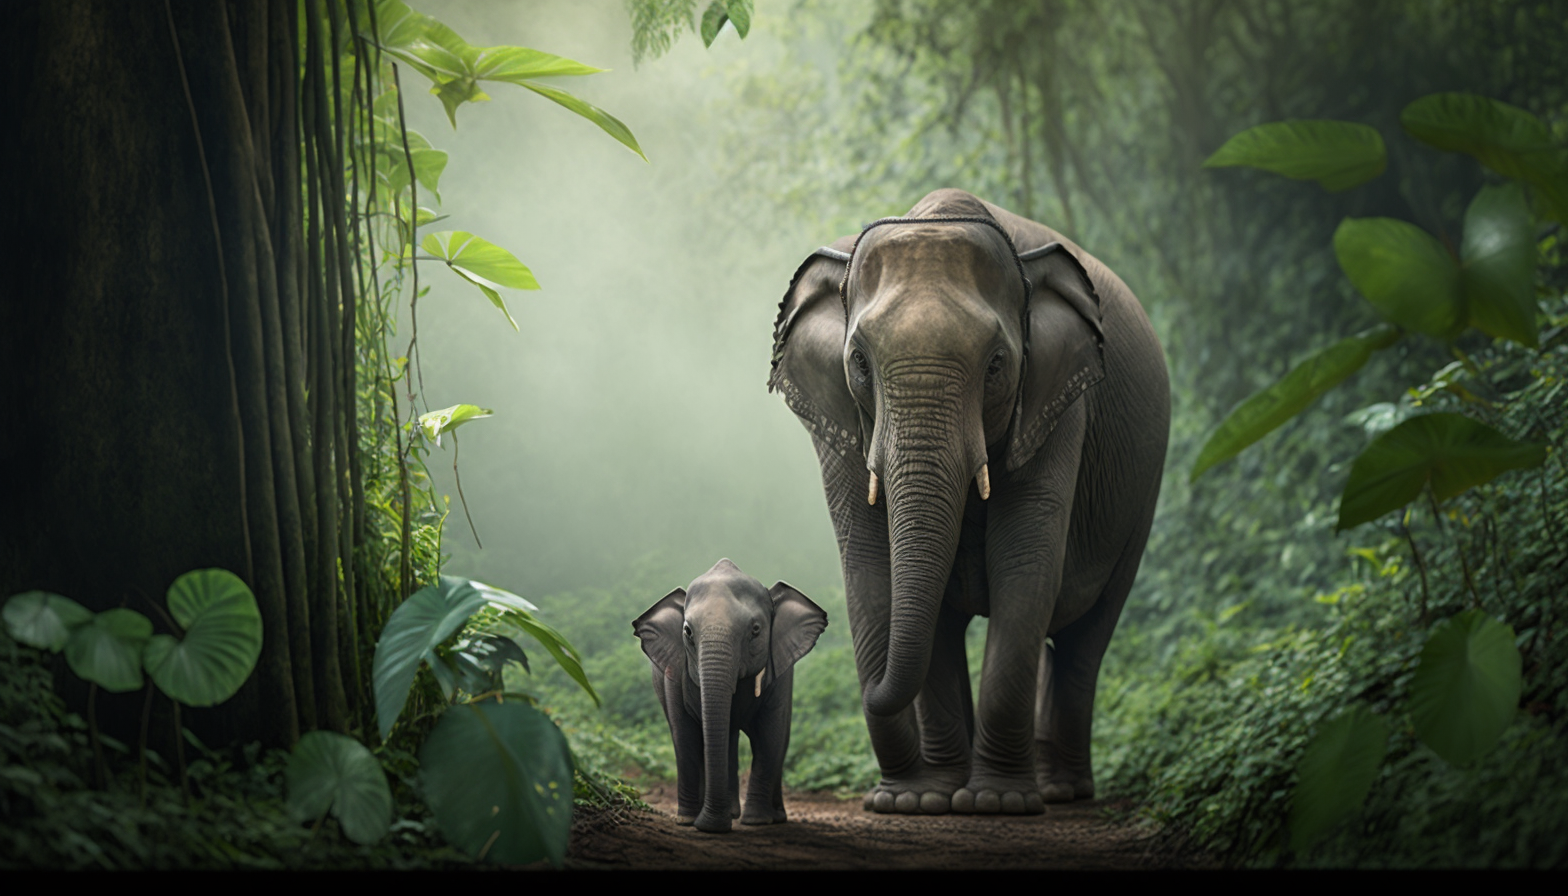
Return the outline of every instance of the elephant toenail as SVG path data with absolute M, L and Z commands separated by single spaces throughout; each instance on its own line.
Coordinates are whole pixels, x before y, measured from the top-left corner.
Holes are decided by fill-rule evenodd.
M 1041 796 L 1044 803 L 1059 803 L 1070 802 L 1075 798 L 1074 789 L 1071 784 L 1053 783 L 1041 789 Z
M 983 814 L 997 814 L 1001 808 L 1001 799 L 998 793 L 992 790 L 983 790 L 975 797 L 975 812 Z
M 950 809 L 950 799 L 942 794 L 933 792 L 928 792 L 921 795 L 919 802 L 919 809 L 922 814 L 935 815 L 946 814 Z
M 966 788 L 961 788 L 953 794 L 951 805 L 952 811 L 963 814 L 973 813 L 975 809 L 975 801 L 974 794 Z
M 888 813 L 894 810 L 895 802 L 895 798 L 892 793 L 885 791 L 881 791 L 876 794 L 874 802 L 874 808 L 876 812 L 883 813 Z
M 1026 802 L 1025 814 L 1043 814 L 1045 810 L 1044 802 L 1041 796 L 1038 792 L 1032 792 L 1027 795 L 1025 802 Z
M 895 800 L 895 808 L 897 812 L 905 814 L 913 813 L 920 806 L 920 797 L 914 792 L 906 792 L 898 794 Z
M 1001 808 L 1003 813 L 1008 814 L 1022 814 L 1025 807 L 1025 802 L 1022 794 L 1017 792 L 1006 792 L 1001 799 Z
M 863 811 L 874 811 L 874 800 L 876 795 L 876 791 L 872 791 L 865 794 L 863 801 Z

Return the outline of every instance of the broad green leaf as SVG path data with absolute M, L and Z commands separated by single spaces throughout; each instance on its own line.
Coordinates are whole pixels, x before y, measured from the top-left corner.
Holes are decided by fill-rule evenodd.
M 523 86 L 549 99 L 591 121 L 615 139 L 648 161 L 636 139 L 627 126 L 610 114 L 560 89 L 533 81 L 519 82 Z
M 709 48 L 728 18 L 728 11 L 723 0 L 713 0 L 703 14 L 700 25 L 700 35 L 705 47 Z
M 1412 136 L 1440 149 L 1468 154 L 1504 176 L 1528 182 L 1540 190 L 1548 205 L 1548 214 L 1557 220 L 1568 222 L 1568 152 L 1553 146 L 1549 129 L 1539 118 L 1523 109 L 1488 98 L 1466 93 L 1443 93 L 1424 97 L 1409 104 L 1401 113 L 1401 124 Z
M 477 48 L 469 65 L 476 79 L 518 84 L 527 79 L 556 76 L 578 76 L 603 72 L 607 70 L 530 48 L 514 46 L 499 46 L 487 48 Z
M 385 773 L 374 755 L 354 738 L 328 731 L 313 731 L 301 737 L 290 756 L 286 770 L 287 805 L 294 818 L 301 822 L 318 820 L 329 811 L 337 818 L 346 837 L 357 844 L 368 845 L 379 841 L 389 830 L 393 803 Z
M 1462 331 L 1466 323 L 1460 287 L 1459 265 L 1437 240 L 1415 225 L 1392 218 L 1345 218 L 1336 230 L 1332 241 L 1339 264 L 1358 291 L 1374 305 L 1384 318 L 1400 327 L 1449 340 Z
M 523 864 L 546 858 L 559 867 L 564 857 L 571 826 L 573 806 L 573 775 L 566 740 L 550 719 L 537 710 L 520 702 L 501 703 L 487 701 L 448 708 L 420 750 L 420 776 L 425 799 L 448 840 L 477 858 L 507 864 Z
M 1410 418 L 1371 442 L 1354 462 L 1342 495 L 1336 531 L 1348 529 L 1407 505 L 1429 481 L 1439 502 L 1490 480 L 1506 470 L 1538 466 L 1547 457 L 1545 444 L 1516 442 L 1488 426 L 1459 414 L 1437 413 Z
M 1538 346 L 1538 327 L 1534 280 L 1537 250 L 1533 222 L 1521 189 L 1516 183 L 1480 189 L 1465 214 L 1460 281 L 1471 324 L 1490 335 L 1510 339 L 1532 348 Z
M 527 612 L 537 611 L 538 607 L 527 600 L 512 593 L 478 581 L 471 581 L 471 585 L 486 597 L 489 602 L 499 608 Z
M 3 608 L 3 617 L 7 632 L 15 640 L 33 647 L 57 652 L 65 646 L 71 630 L 92 620 L 94 614 L 75 601 L 57 594 L 35 590 L 12 595 Z
M 515 330 L 519 329 L 501 297 L 492 284 L 519 289 L 536 289 L 540 288 L 531 271 L 510 252 L 470 233 L 461 231 L 445 231 L 427 234 L 421 242 L 421 248 L 444 260 L 456 274 L 478 287 L 482 292 L 507 318 Z
M 1328 120 L 1273 122 L 1253 127 L 1232 137 L 1202 165 L 1207 168 L 1244 166 L 1257 168 L 1299 180 L 1315 180 L 1329 192 L 1338 192 L 1363 183 L 1381 174 L 1386 169 L 1386 151 L 1382 138 L 1375 128 L 1361 124 Z
M 753 0 L 726 0 L 725 5 L 729 20 L 734 27 L 739 38 L 743 39 L 748 35 L 753 11 Z
M 1298 781 L 1292 793 L 1289 823 L 1292 850 L 1302 851 L 1308 848 L 1324 833 L 1359 810 L 1379 770 L 1386 752 L 1388 729 L 1386 721 L 1362 704 L 1357 704 L 1321 726 L 1297 764 Z
M 383 740 L 387 737 L 401 712 L 421 661 L 434 656 L 434 648 L 458 630 L 472 614 L 485 605 L 487 599 L 465 579 L 442 575 L 438 583 L 424 587 L 411 596 L 393 611 L 377 644 L 372 669 L 372 678 L 379 729 Z
M 448 154 L 431 146 L 426 138 L 410 129 L 407 133 L 408 141 L 408 150 L 406 154 L 400 141 L 384 144 L 382 148 L 387 157 L 387 185 L 394 193 L 406 188 L 409 184 L 408 161 L 412 159 L 415 176 L 422 187 L 429 191 L 439 201 L 439 180 L 448 162 Z
M 596 706 L 601 706 L 601 699 L 589 681 L 582 666 L 580 655 L 559 633 L 529 613 L 519 612 L 512 618 L 523 631 L 543 645 L 566 673 L 583 688 L 586 693 L 594 700 Z
M 221 568 L 188 572 L 176 579 L 166 595 L 170 613 L 185 630 L 184 637 L 178 640 L 168 635 L 154 635 L 148 642 L 142 659 L 146 669 L 159 689 L 176 701 L 195 707 L 213 706 L 232 697 L 251 674 L 260 655 L 263 633 L 260 612 L 253 593 L 239 577 Z
M 435 440 L 439 446 L 441 435 L 473 420 L 486 418 L 492 416 L 494 412 L 471 404 L 459 404 L 444 409 L 423 414 L 418 419 L 426 437 Z
M 1521 691 L 1521 661 L 1512 627 L 1494 620 L 1479 610 L 1467 610 L 1436 626 L 1429 635 L 1410 685 L 1409 709 L 1416 735 L 1448 763 L 1466 765 L 1491 750 L 1515 715 Z
M 1324 393 L 1364 366 L 1373 352 L 1391 346 L 1400 336 L 1397 329 L 1388 325 L 1381 325 L 1342 340 L 1307 357 L 1277 383 L 1250 397 L 1235 408 L 1211 435 L 1202 449 L 1190 475 L 1193 482 L 1206 470 L 1232 457 L 1303 410 Z
M 449 650 L 436 650 L 436 661 L 432 666 L 448 700 L 453 700 L 455 689 L 459 688 L 470 695 L 477 695 L 501 689 L 502 685 L 502 671 L 507 662 L 517 662 L 528 671 L 528 660 L 521 647 L 512 638 L 487 634 L 462 639 Z
M 83 679 L 97 684 L 108 692 L 119 693 L 137 690 L 143 686 L 143 651 L 153 632 L 152 622 L 140 613 L 130 609 L 118 608 L 98 613 L 91 621 L 72 630 L 65 647 L 66 658 L 73 672 Z

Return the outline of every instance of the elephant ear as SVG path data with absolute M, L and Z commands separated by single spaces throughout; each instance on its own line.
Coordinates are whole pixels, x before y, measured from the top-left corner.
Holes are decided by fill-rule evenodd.
M 1104 378 L 1102 307 L 1096 289 L 1080 261 L 1058 242 L 1019 254 L 1033 287 L 1029 310 L 1028 349 L 1007 452 L 1006 470 L 1015 471 L 1035 456 L 1068 407 L 1086 390 Z
M 683 643 L 684 609 L 687 593 L 685 589 L 677 588 L 662 598 L 633 622 L 634 630 L 641 641 L 643 650 L 653 663 L 663 670 L 667 680 L 681 680 L 685 670 L 685 651 Z
M 812 601 L 788 584 L 780 581 L 770 589 L 774 610 L 771 632 L 771 650 L 768 683 L 786 672 L 802 657 L 811 650 L 828 623 L 826 613 Z
M 775 324 L 769 391 L 778 391 L 811 434 L 842 457 L 853 451 L 864 454 L 859 410 L 850 393 L 842 371 L 845 336 L 844 308 L 838 291 L 856 237 L 846 236 L 808 256 L 796 271 L 780 305 Z

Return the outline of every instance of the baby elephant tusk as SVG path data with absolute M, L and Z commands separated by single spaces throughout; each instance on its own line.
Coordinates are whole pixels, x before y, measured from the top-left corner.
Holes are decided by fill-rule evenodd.
M 868 497 L 868 504 L 875 505 L 877 501 L 878 480 L 876 475 L 873 470 L 870 474 Z
M 990 486 L 988 472 L 988 465 L 983 465 L 976 478 L 980 496 L 982 500 L 988 500 L 990 493 Z
M 765 669 L 757 674 L 754 685 L 754 697 L 760 697 L 762 681 Z

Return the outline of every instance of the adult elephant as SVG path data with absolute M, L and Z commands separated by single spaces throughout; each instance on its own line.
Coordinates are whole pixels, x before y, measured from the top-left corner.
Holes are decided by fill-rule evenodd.
M 880 813 L 1039 813 L 1045 804 L 1093 796 L 1090 727 L 1098 669 L 1143 554 L 1159 490 L 1169 429 L 1169 390 L 1163 352 L 1139 303 L 1115 274 L 1056 231 L 950 188 L 926 195 L 904 218 L 883 219 L 814 253 L 797 270 L 777 317 L 770 390 L 778 389 L 812 435 L 839 547 L 865 716 L 883 777 L 864 803 Z M 969 686 L 963 634 L 975 614 L 990 617 L 977 710 Z

